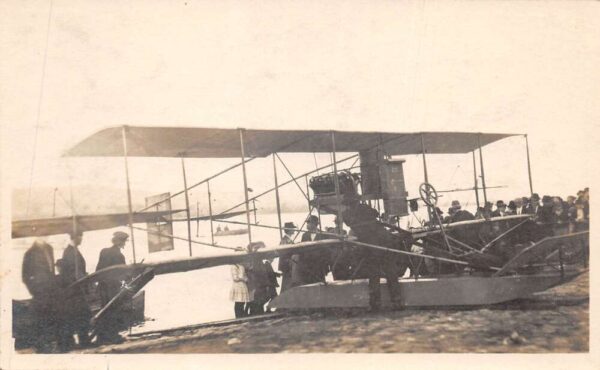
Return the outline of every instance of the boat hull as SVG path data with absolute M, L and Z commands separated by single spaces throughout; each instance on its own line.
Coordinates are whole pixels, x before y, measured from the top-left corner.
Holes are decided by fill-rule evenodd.
M 440 307 L 490 305 L 527 297 L 534 293 L 543 291 L 571 280 L 577 276 L 580 272 L 566 272 L 562 277 L 560 273 L 549 272 L 533 275 L 522 275 L 491 277 L 487 276 L 465 276 L 421 279 L 407 278 L 399 280 L 401 306 L 407 307 Z M 312 284 L 291 288 L 271 301 L 270 307 L 276 309 L 315 309 L 338 308 L 352 308 L 369 307 L 368 280 L 356 280 L 354 281 L 337 281 L 326 284 Z M 391 306 L 388 291 L 386 284 L 382 280 L 381 288 L 383 308 Z

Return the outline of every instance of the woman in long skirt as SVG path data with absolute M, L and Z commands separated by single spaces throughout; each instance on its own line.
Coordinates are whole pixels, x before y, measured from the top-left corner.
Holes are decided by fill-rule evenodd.
M 230 293 L 230 300 L 234 302 L 234 310 L 236 318 L 240 318 L 245 316 L 245 306 L 247 302 L 252 302 L 247 285 L 248 279 L 244 265 L 238 264 L 231 266 L 231 271 L 233 283 Z

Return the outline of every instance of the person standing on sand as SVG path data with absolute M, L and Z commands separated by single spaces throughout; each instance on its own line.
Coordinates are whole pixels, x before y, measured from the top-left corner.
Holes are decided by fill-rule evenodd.
M 344 202 L 346 209 L 343 213 L 343 220 L 355 234 L 359 242 L 384 247 L 390 249 L 407 249 L 412 243 L 412 238 L 409 232 L 403 231 L 399 234 L 393 234 L 377 221 L 378 212 L 366 204 L 360 203 L 359 197 L 345 197 Z M 381 294 L 380 281 L 381 275 L 385 275 L 391 303 L 393 308 L 399 308 L 402 302 L 398 280 L 400 270 L 399 265 L 407 266 L 406 259 L 390 252 L 380 251 L 372 248 L 362 247 L 361 252 L 364 267 L 368 275 L 369 283 L 369 303 L 371 311 L 378 311 L 381 305 Z
M 282 277 L 281 284 L 281 292 L 283 292 L 289 288 L 291 283 L 292 264 L 291 257 L 289 253 L 282 253 L 279 258 L 278 267 Z M 286 222 L 284 225 L 284 235 L 280 242 L 280 245 L 290 245 L 294 243 L 292 236 L 297 228 L 293 222 Z
M 230 300 L 234 302 L 234 312 L 236 318 L 241 318 L 246 316 L 245 311 L 245 307 L 247 303 L 252 301 L 247 285 L 248 279 L 244 265 L 240 264 L 236 264 L 231 266 L 231 272 L 233 283 L 232 287 L 230 291 Z
M 112 266 L 119 265 L 125 265 L 126 261 L 124 256 L 120 250 L 124 247 L 129 237 L 128 233 L 117 231 L 113 234 L 112 241 L 112 246 L 101 250 L 98 262 L 96 268 L 96 272 Z M 122 312 L 120 311 L 111 314 L 107 319 L 107 324 L 102 326 L 98 331 L 97 338 L 97 343 L 120 343 L 125 340 L 119 334 L 119 330 L 123 325 L 123 319 Z M 103 306 L 109 303 L 112 298 L 121 291 L 122 282 L 114 279 L 110 279 L 100 283 L 100 293 Z
M 32 245 L 25 253 L 22 264 L 22 280 L 32 297 L 32 307 L 33 325 L 30 336 L 37 353 L 50 353 L 54 351 L 53 344 L 58 338 L 57 325 L 58 314 L 57 309 L 58 304 L 57 299 L 58 288 L 55 273 L 55 266 L 53 248 L 43 240 L 40 239 L 35 241 Z

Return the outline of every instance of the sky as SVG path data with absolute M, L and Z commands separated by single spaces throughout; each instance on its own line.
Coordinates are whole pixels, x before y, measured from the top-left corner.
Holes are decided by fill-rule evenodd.
M 426 131 L 459 131 L 528 133 L 534 192 L 566 196 L 590 184 L 599 142 L 600 106 L 600 4 L 596 2 L 549 2 L 497 1 L 475 2 L 305 1 L 297 2 L 127 1 L 54 1 L 2 2 L 3 11 L 10 15 L 1 24 L 0 47 L 5 51 L 0 66 L 0 116 L 2 124 L 2 186 L 5 193 L 15 188 L 93 185 L 124 188 L 123 159 L 65 159 L 60 154 L 79 141 L 105 127 L 123 125 L 318 129 L 413 132 Z M 490 190 L 490 199 L 507 199 L 529 193 L 524 138 L 516 137 L 484 148 L 486 184 L 511 186 L 511 190 Z M 150 192 L 177 191 L 183 188 L 178 159 L 132 159 L 130 165 L 132 187 Z M 439 189 L 473 186 L 472 157 L 428 158 L 431 183 Z M 193 160 L 188 162 L 188 182 L 193 183 L 235 162 L 231 160 Z M 272 186 L 272 164 L 268 158 L 250 166 L 249 186 L 260 190 Z M 213 187 L 224 202 L 243 199 L 240 171 Z M 416 188 L 423 179 L 420 157 L 407 156 L 406 174 L 409 197 L 416 196 Z M 295 174 L 328 162 L 328 155 L 287 157 Z M 288 199 L 303 199 L 293 184 L 284 191 Z M 191 201 L 207 199 L 200 188 Z M 472 193 L 455 195 L 473 204 Z

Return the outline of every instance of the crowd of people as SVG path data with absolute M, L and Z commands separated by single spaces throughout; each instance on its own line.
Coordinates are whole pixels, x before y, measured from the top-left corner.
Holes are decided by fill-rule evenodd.
M 82 241 L 83 232 L 71 232 L 69 244 L 64 250 L 62 257 L 55 262 L 52 246 L 43 240 L 36 240 L 24 255 L 22 267 L 22 280 L 32 297 L 31 308 L 35 329 L 30 338 L 38 352 L 65 352 L 74 347 L 76 337 L 80 347 L 87 347 L 91 342 L 89 325 L 91 314 L 82 292 L 69 290 L 70 285 L 87 275 L 86 261 L 78 248 Z M 118 231 L 113 234 L 111 247 L 102 249 L 97 266 L 96 271 L 112 266 L 126 263 L 121 251 L 130 235 L 126 233 Z M 117 343 L 123 340 L 119 333 L 120 323 L 117 317 L 107 318 L 104 325 L 98 327 L 96 343 Z M 102 305 L 107 304 L 121 289 L 120 282 L 107 280 L 99 284 L 98 288 Z
M 234 303 L 236 317 L 248 316 L 248 309 L 243 308 L 250 306 L 251 316 L 253 301 L 263 305 L 276 296 L 277 276 L 281 276 L 281 292 L 297 286 L 325 282 L 327 274 L 331 272 L 335 278 L 369 278 L 370 306 L 376 311 L 381 303 L 379 283 L 382 274 L 387 278 L 392 301 L 399 297 L 397 280 L 402 269 L 397 267 L 401 256 L 394 253 L 378 251 L 370 248 L 346 247 L 332 250 L 318 249 L 301 253 L 289 252 L 279 256 L 278 273 L 270 272 L 271 280 L 256 278 L 249 271 L 255 270 L 256 263 L 248 265 L 239 264 L 232 266 L 233 285 L 231 291 L 231 299 Z M 398 235 L 389 232 L 379 220 L 379 214 L 375 209 L 352 198 L 345 203 L 346 209 L 342 216 L 352 235 L 359 241 L 392 249 L 397 248 L 399 243 L 406 241 L 408 233 Z M 319 229 L 319 217 L 311 215 L 306 219 L 307 231 L 302 234 L 301 242 L 307 242 L 334 239 L 338 236 L 347 234 L 343 227 L 343 223 L 336 216 L 333 227 L 326 228 L 324 232 Z M 293 222 L 287 222 L 284 226 L 284 235 L 279 245 L 288 245 L 294 243 L 293 235 L 298 231 Z M 257 293 L 266 291 L 272 292 L 263 299 L 257 298 Z M 408 248 L 410 243 L 406 243 L 404 249 Z M 257 281 L 264 281 L 264 284 L 257 284 Z M 255 312 L 262 313 L 260 308 Z
M 448 210 L 446 217 L 438 207 L 436 211 L 444 223 L 450 223 L 478 219 L 491 219 L 489 218 L 526 214 L 535 215 L 536 221 L 545 224 L 557 224 L 570 225 L 571 231 L 575 231 L 578 223 L 582 223 L 589 219 L 589 188 L 586 188 L 577 192 L 577 196 L 568 195 L 565 202 L 561 196 L 554 196 L 544 195 L 541 199 L 537 193 L 533 193 L 530 197 L 519 197 L 512 200 L 507 204 L 502 200 L 498 200 L 495 204 L 495 210 L 493 202 L 485 202 L 484 207 L 479 207 L 474 215 L 466 210 L 462 209 L 460 202 L 456 200 L 452 201 L 451 206 Z
M 231 265 L 231 270 L 233 285 L 230 291 L 230 300 L 234 302 L 234 309 L 235 317 L 239 318 L 256 315 L 264 314 L 266 304 L 277 295 L 277 288 L 279 285 L 277 278 L 282 275 L 274 271 L 272 267 L 272 259 L 263 259 L 259 257 L 255 257 L 248 262 Z M 249 244 L 248 249 L 249 254 L 259 249 L 264 247 L 264 243 L 259 242 Z
M 392 284 L 387 284 L 393 301 L 397 298 L 397 284 L 392 283 L 407 269 L 406 260 L 397 254 L 378 251 L 372 248 L 345 247 L 335 249 L 331 251 L 319 250 L 296 254 L 292 253 L 284 254 L 279 259 L 278 272 L 270 271 L 271 280 L 252 277 L 250 271 L 261 271 L 251 265 L 247 266 L 237 265 L 232 268 L 234 283 L 232 290 L 232 298 L 235 302 L 236 318 L 249 314 L 248 306 L 252 307 L 252 300 L 265 304 L 276 295 L 277 277 L 281 276 L 281 292 L 296 286 L 324 282 L 327 274 L 331 271 L 335 279 L 369 278 L 370 308 L 377 309 L 380 304 L 379 278 L 383 275 Z M 540 196 L 534 193 L 531 197 L 519 197 L 506 203 L 500 200 L 495 203 L 487 202 L 473 214 L 467 210 L 463 209 L 459 201 L 453 200 L 446 216 L 438 208 L 436 210 L 441 222 L 449 223 L 481 219 L 489 219 L 514 215 L 534 215 L 533 224 L 539 226 L 535 231 L 523 227 L 526 240 L 536 240 L 543 236 L 552 235 L 557 226 L 567 226 L 569 232 L 575 232 L 586 228 L 589 221 L 589 188 L 577 192 L 577 196 L 568 196 L 566 201 L 559 197 L 543 196 L 540 203 Z M 390 249 L 399 249 L 411 250 L 410 234 L 398 228 L 390 232 L 387 222 L 381 222 L 382 216 L 373 208 L 355 199 L 346 204 L 343 220 L 350 229 L 349 233 L 360 242 Z M 347 234 L 342 223 L 335 217 L 335 227 L 325 228 L 326 232 L 319 231 L 319 218 L 311 214 L 306 221 L 307 231 L 302 234 L 302 242 L 328 239 Z M 480 242 L 472 244 L 482 246 L 506 231 L 499 222 L 487 228 L 480 228 L 490 232 L 482 239 L 480 229 L 456 230 L 458 238 L 462 240 L 470 240 L 474 230 L 474 238 Z M 293 236 L 297 229 L 293 223 L 287 222 L 280 245 L 293 244 Z M 255 293 L 268 290 L 272 293 L 263 299 L 256 299 L 262 295 Z M 544 230 L 545 225 L 551 229 L 550 235 Z M 257 285 L 256 281 L 264 281 L 263 285 Z M 233 292 L 243 292 L 237 296 Z M 255 312 L 265 312 L 260 309 Z

